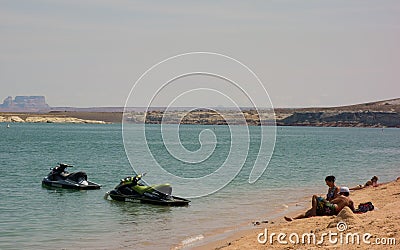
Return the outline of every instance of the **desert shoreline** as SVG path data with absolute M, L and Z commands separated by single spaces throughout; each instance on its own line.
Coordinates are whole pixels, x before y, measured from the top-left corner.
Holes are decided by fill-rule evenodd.
M 54 108 L 41 112 L 33 112 L 20 110 L 8 111 L 0 109 L 0 122 L 29 122 L 34 123 L 38 122 L 57 123 L 122 123 L 123 120 L 129 123 L 150 124 L 179 124 L 202 125 L 221 125 L 278 126 L 298 126 L 321 127 L 353 127 L 400 128 L 400 98 L 346 106 L 330 107 L 290 108 L 241 108 L 239 114 L 237 109 L 227 108 L 218 109 L 210 108 L 173 108 L 169 111 L 166 107 L 142 108 L 125 108 L 119 107 L 109 108 L 105 107 L 89 108 Z
M 320 112 L 292 113 L 279 113 L 280 111 L 273 114 L 268 112 L 263 114 L 258 115 L 255 111 L 250 110 L 242 112 L 245 119 L 237 119 L 237 113 L 229 111 L 214 112 L 202 111 L 194 111 L 192 112 L 180 111 L 173 112 L 165 116 L 162 111 L 153 111 L 146 114 L 142 112 L 133 112 L 126 114 L 122 112 L 103 112 L 71 111 L 54 111 L 47 113 L 28 113 L 0 112 L 0 123 L 65 123 L 80 124 L 84 123 L 91 124 L 120 124 L 124 122 L 135 124 L 156 124 L 203 125 L 210 125 L 214 126 L 221 125 L 269 126 L 292 126 L 315 127 L 355 127 L 378 128 L 400 128 L 400 122 L 399 113 L 371 112 L 367 111 L 357 112 L 347 112 L 336 114 L 331 114 L 330 120 L 326 121 L 318 116 L 322 116 Z
M 345 209 L 337 216 L 320 216 L 288 222 L 284 220 L 282 216 L 266 223 L 261 223 L 248 230 L 238 231 L 223 239 L 187 248 L 200 250 L 207 249 L 222 249 L 226 250 L 237 249 L 318 249 L 322 248 L 337 249 L 341 249 L 345 247 L 352 249 L 396 249 L 400 243 L 400 209 L 400 179 L 373 187 L 352 191 L 350 195 L 356 206 L 360 203 L 371 201 L 375 207 L 375 210 L 360 214 L 353 214 L 350 209 Z M 299 236 L 310 233 L 314 233 L 317 239 L 316 242 L 320 241 L 321 237 L 324 233 L 328 235 L 331 231 L 332 234 L 337 233 L 337 243 L 334 244 L 327 239 L 320 244 L 302 244 L 300 236 L 300 242 L 296 244 L 291 243 L 288 238 L 290 234 L 296 234 Z M 357 234 L 361 237 L 370 234 L 370 238 L 365 241 L 361 238 L 359 244 L 352 244 L 351 237 Z M 347 228 L 342 234 L 342 244 L 339 237 L 341 233 L 337 228 L 341 222 L 344 222 Z M 287 244 L 278 242 L 277 236 L 280 232 L 287 236 L 281 240 Z M 292 216 L 297 215 L 298 211 L 286 214 Z M 346 235 L 349 234 L 349 242 L 346 244 Z M 272 239 L 271 245 L 271 234 L 276 234 Z M 310 200 L 313 194 L 309 194 Z M 267 238 L 264 237 L 267 232 Z

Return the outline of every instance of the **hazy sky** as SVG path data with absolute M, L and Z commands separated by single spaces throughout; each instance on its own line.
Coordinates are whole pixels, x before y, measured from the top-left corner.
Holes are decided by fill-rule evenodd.
M 85 107 L 98 106 L 123 106 L 134 83 L 151 66 L 171 56 L 194 51 L 207 51 L 224 54 L 242 62 L 256 73 L 268 92 L 275 107 L 334 106 L 400 97 L 400 0 L 362 0 L 358 1 L 344 0 L 301 0 L 227 1 L 139 1 L 64 0 L 6 1 L 0 0 L 0 103 L 7 95 L 46 95 L 48 105 Z M 145 105 L 148 101 L 138 98 L 137 102 Z M 210 103 L 218 105 L 218 101 L 214 99 Z M 191 98 L 187 98 L 189 107 Z

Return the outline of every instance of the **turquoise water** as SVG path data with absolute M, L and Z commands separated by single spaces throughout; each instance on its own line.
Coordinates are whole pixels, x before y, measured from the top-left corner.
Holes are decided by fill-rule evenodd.
M 381 182 L 394 180 L 400 173 L 400 129 L 277 127 L 276 146 L 270 164 L 260 180 L 253 184 L 246 183 L 258 150 L 257 127 L 250 127 L 252 136 L 248 158 L 241 172 L 227 187 L 212 195 L 194 199 L 189 207 L 163 207 L 134 203 L 125 203 L 109 201 L 103 198 L 105 192 L 110 190 L 125 176 L 133 174 L 125 153 L 121 132 L 121 125 L 57 124 L 11 124 L 11 128 L 6 128 L 6 124 L 0 124 L 0 196 L 0 249 L 168 249 L 192 238 L 204 240 L 218 233 L 223 232 L 241 223 L 247 224 L 254 219 L 268 219 L 278 212 L 286 212 L 281 204 L 288 204 L 312 193 L 325 193 L 326 187 L 323 181 L 326 175 L 336 175 L 338 184 L 351 186 L 363 183 L 374 175 L 378 175 Z M 226 126 L 199 126 L 189 125 L 181 126 L 180 139 L 188 150 L 199 149 L 198 135 L 202 130 L 211 128 L 217 136 L 216 153 L 201 164 L 201 168 L 176 161 L 165 150 L 160 142 L 157 125 L 152 125 L 147 132 L 151 143 L 150 149 L 155 152 L 157 160 L 168 166 L 168 170 L 177 174 L 196 174 L 200 176 L 214 171 L 227 155 L 230 137 Z M 87 172 L 89 179 L 103 185 L 101 190 L 78 191 L 42 189 L 41 180 L 58 161 L 74 165 L 75 169 Z M 130 129 L 136 130 L 134 124 Z M 239 155 L 243 152 L 232 152 Z

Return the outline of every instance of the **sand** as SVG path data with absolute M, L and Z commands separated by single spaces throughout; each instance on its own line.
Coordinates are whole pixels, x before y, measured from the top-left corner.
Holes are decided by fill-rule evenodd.
M 400 241 L 400 179 L 389 183 L 383 184 L 377 187 L 371 187 L 360 190 L 352 191 L 350 195 L 356 206 L 360 203 L 371 201 L 375 207 L 375 211 L 371 211 L 361 214 L 355 214 L 347 207 L 340 212 L 337 216 L 329 216 L 315 217 L 288 222 L 283 219 L 283 217 L 269 223 L 257 225 L 251 230 L 244 233 L 240 232 L 230 238 L 211 243 L 194 249 L 221 249 L 225 250 L 240 249 L 348 249 L 399 249 Z M 307 243 L 308 236 L 305 237 L 305 244 L 302 244 L 302 234 L 313 233 L 316 237 L 316 243 Z M 282 244 L 278 242 L 278 234 L 285 233 L 287 236 L 280 241 L 288 243 Z M 291 241 L 296 241 L 296 233 L 299 237 L 300 243 L 296 244 L 289 242 L 289 235 L 292 235 Z M 321 243 L 317 244 L 321 237 L 325 233 L 327 234 Z M 270 243 L 270 238 L 272 233 L 276 233 L 273 237 L 273 244 Z M 357 235 L 359 236 L 360 241 L 357 245 Z M 329 239 L 329 233 L 331 233 L 331 242 Z M 267 232 L 268 238 L 264 237 Z M 262 243 L 258 243 L 258 238 Z M 364 242 L 362 237 L 366 237 Z M 310 194 L 310 203 L 311 199 L 312 194 Z M 346 236 L 348 240 L 346 244 Z

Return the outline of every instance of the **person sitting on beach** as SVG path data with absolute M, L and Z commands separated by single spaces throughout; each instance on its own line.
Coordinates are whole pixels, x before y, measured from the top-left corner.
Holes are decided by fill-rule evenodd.
M 329 187 L 328 192 L 326 198 L 326 200 L 330 201 L 339 196 L 339 186 L 338 188 L 335 184 L 335 176 L 327 176 L 325 179 L 326 185 Z
M 357 190 L 362 189 L 368 187 L 375 187 L 379 185 L 377 182 L 378 181 L 378 177 L 376 176 L 374 176 L 370 179 L 372 180 L 367 181 L 365 185 L 359 185 L 355 187 L 350 188 L 350 190 Z
M 290 221 L 297 219 L 310 218 L 308 217 L 316 216 L 337 215 L 346 205 L 353 211 L 355 210 L 354 203 L 349 197 L 350 191 L 348 187 L 341 187 L 340 189 L 339 196 L 330 201 L 328 201 L 324 198 L 313 195 L 312 200 L 312 208 L 307 211 L 303 214 L 301 214 L 293 218 L 288 217 L 284 216 L 285 220 Z

